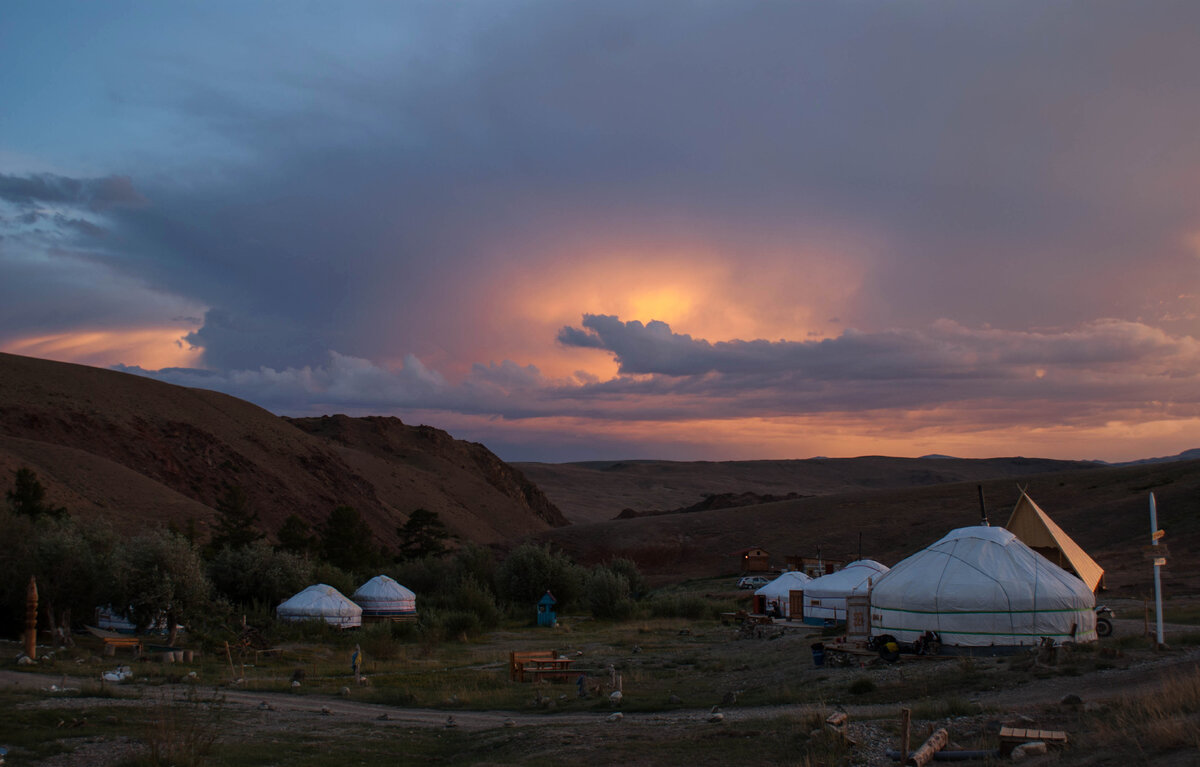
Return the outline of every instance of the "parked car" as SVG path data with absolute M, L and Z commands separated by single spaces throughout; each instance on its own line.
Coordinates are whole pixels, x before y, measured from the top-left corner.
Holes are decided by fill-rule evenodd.
M 769 579 L 763 576 L 754 575 L 756 576 L 747 576 L 740 578 L 736 586 L 740 589 L 757 589 L 769 583 Z

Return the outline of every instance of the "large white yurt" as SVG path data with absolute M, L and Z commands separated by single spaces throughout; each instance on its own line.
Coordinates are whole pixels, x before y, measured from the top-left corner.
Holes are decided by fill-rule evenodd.
M 755 609 L 760 612 L 770 612 L 772 605 L 777 605 L 783 617 L 790 619 L 793 611 L 793 592 L 797 601 L 811 579 L 803 573 L 798 571 L 787 571 L 767 584 L 755 591 Z M 798 619 L 803 605 L 798 601 L 794 606 Z
M 870 584 L 879 580 L 880 576 L 888 572 L 889 568 L 873 560 L 865 559 L 850 563 L 840 570 L 812 580 L 807 585 L 804 591 L 804 621 L 818 626 L 828 621 L 845 622 L 847 618 L 846 607 L 846 597 L 854 595 L 867 595 Z
M 416 594 L 386 575 L 378 575 L 360 586 L 351 597 L 362 609 L 363 620 L 378 620 L 405 619 L 416 615 Z
M 362 608 L 347 598 L 336 589 L 326 584 L 316 584 L 305 589 L 281 603 L 277 608 L 277 617 L 282 620 L 297 621 L 320 619 L 330 624 L 343 628 L 357 627 L 361 625 Z
M 876 581 L 870 594 L 872 635 L 890 635 L 902 642 L 911 642 L 929 631 L 937 632 L 943 646 L 971 648 L 1032 646 L 1046 636 L 1055 641 L 1096 641 L 1093 593 L 1082 581 L 1026 546 L 1012 533 L 1000 527 L 978 526 L 956 529 L 927 548 L 903 560 Z

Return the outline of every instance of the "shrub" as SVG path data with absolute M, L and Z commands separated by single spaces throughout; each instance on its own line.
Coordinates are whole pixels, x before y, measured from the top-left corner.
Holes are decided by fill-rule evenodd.
M 625 577 L 614 572 L 606 567 L 598 567 L 592 571 L 587 582 L 587 598 L 589 607 L 594 617 L 600 618 L 623 619 L 631 616 L 634 606 L 629 594 L 629 584 Z
M 209 576 L 217 592 L 235 603 L 243 606 L 258 602 L 274 606 L 307 586 L 312 572 L 312 565 L 296 554 L 275 550 L 264 541 L 259 541 L 240 547 L 223 547 L 214 555 L 207 568 Z
M 586 572 L 561 552 L 551 552 L 549 548 L 531 543 L 525 543 L 513 550 L 499 567 L 496 576 L 497 595 L 523 610 L 525 606 L 535 604 L 548 589 L 557 600 L 557 609 L 561 611 L 576 605 L 583 592 L 583 584 Z

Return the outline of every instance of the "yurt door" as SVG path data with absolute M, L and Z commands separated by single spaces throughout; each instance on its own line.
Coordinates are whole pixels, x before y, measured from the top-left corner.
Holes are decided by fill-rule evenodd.
M 871 635 L 870 606 L 870 600 L 868 596 L 848 596 L 846 600 L 847 618 L 847 637 L 849 641 L 865 641 Z
M 789 609 L 788 616 L 789 620 L 803 620 L 804 614 L 803 608 L 804 598 L 804 592 L 801 590 L 791 590 L 789 593 Z

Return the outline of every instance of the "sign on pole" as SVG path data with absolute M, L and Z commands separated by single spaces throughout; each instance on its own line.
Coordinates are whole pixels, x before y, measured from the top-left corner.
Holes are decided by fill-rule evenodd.
M 1156 641 L 1159 648 L 1164 646 L 1164 638 L 1160 568 L 1166 564 L 1166 557 L 1159 556 L 1154 558 L 1154 574 L 1156 617 Z M 1162 531 L 1158 528 L 1155 497 L 1152 491 L 1149 498 L 1150 511 L 1151 535 L 1152 539 L 1150 549 L 1163 548 L 1159 543 Z

